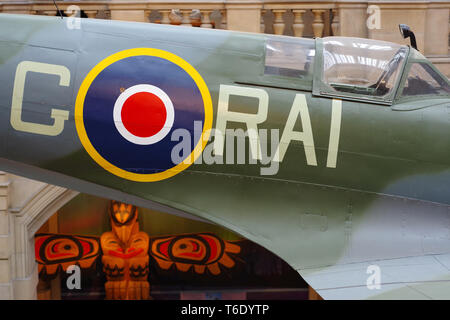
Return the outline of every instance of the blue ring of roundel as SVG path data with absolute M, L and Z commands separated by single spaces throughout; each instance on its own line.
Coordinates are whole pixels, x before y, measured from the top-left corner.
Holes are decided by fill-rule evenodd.
M 189 131 L 191 139 L 191 149 L 186 155 L 190 154 L 199 139 L 201 132 L 194 135 L 194 122 L 197 121 L 204 125 L 204 105 L 200 91 L 192 78 L 179 66 L 167 60 L 158 57 L 142 55 L 129 57 L 118 61 L 105 68 L 94 80 L 88 90 L 84 101 L 83 118 L 87 135 L 92 145 L 103 158 L 112 164 L 126 171 L 141 174 L 149 174 L 164 171 L 179 164 L 173 162 L 171 157 L 172 149 L 180 141 L 171 141 L 172 132 L 177 129 L 185 129 Z M 159 142 L 149 145 L 140 145 L 132 143 L 120 135 L 115 126 L 113 118 L 113 111 L 114 105 L 121 92 L 121 88 L 126 89 L 137 84 L 150 84 L 162 89 L 170 98 L 173 104 L 175 113 L 173 126 L 169 133 Z

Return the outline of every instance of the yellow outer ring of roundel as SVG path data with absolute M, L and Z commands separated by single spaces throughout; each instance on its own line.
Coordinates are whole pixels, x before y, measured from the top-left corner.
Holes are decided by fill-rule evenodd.
M 106 58 L 96 65 L 88 74 L 82 83 L 78 92 L 75 105 L 75 119 L 76 129 L 81 142 L 88 153 L 98 164 L 106 170 L 115 175 L 125 179 L 140 182 L 150 182 L 163 180 L 171 177 L 181 172 L 191 165 L 202 152 L 208 141 L 212 125 L 212 118 L 213 116 L 211 95 L 205 82 L 199 73 L 186 61 L 174 54 L 163 50 L 151 48 L 135 48 L 118 52 Z M 89 88 L 92 83 L 99 74 L 108 66 L 122 59 L 142 55 L 153 56 L 168 60 L 182 68 L 187 73 L 188 73 L 197 85 L 203 99 L 205 116 L 202 136 L 192 152 L 185 160 L 174 167 L 158 173 L 148 174 L 141 174 L 129 172 L 113 165 L 101 156 L 92 145 L 87 135 L 84 124 L 83 115 L 84 101 Z

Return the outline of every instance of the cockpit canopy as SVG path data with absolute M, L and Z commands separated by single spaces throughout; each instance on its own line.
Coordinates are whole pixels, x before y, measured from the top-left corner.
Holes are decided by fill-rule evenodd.
M 322 78 L 323 82 L 329 86 L 332 91 L 359 94 L 382 97 L 389 95 L 394 89 L 401 73 L 402 68 L 408 53 L 408 48 L 397 44 L 375 40 L 355 38 L 337 37 L 328 37 L 323 39 L 323 69 Z
M 346 37 L 329 37 L 314 39 L 273 36 L 267 36 L 266 41 L 264 76 L 272 77 L 272 82 L 286 87 L 302 89 L 312 85 L 313 94 L 318 95 L 340 97 L 344 99 L 370 101 L 385 104 L 392 104 L 394 100 L 406 100 L 411 99 L 448 96 L 450 92 L 449 80 L 444 76 L 422 55 L 417 51 L 407 46 L 378 40 Z

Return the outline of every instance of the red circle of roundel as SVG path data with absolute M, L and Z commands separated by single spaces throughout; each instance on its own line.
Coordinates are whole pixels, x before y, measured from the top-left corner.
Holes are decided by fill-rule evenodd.
M 163 127 L 166 120 L 167 114 L 164 104 L 160 98 L 154 94 L 147 92 L 138 92 L 129 97 L 125 102 L 122 108 L 121 114 L 122 122 L 125 127 L 130 133 L 139 137 L 147 137 L 152 136 L 159 132 Z
M 157 143 L 167 135 L 171 129 L 174 121 L 174 107 L 172 101 L 165 91 L 158 86 L 147 84 L 138 84 L 128 88 L 122 92 L 116 100 L 114 105 L 113 114 L 115 127 L 122 137 L 134 144 L 147 145 Z M 127 118 L 125 122 L 123 118 L 124 114 Z

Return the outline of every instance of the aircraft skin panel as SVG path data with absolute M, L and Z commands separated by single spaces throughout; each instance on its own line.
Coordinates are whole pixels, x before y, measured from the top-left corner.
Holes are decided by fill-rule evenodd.
M 60 18 L 0 15 L 0 111 L 4 116 L 0 117 L 0 169 L 60 186 L 145 207 L 163 209 L 179 215 L 186 214 L 224 226 L 269 249 L 299 271 L 303 278 L 325 298 L 374 298 L 381 292 L 366 288 L 367 265 L 405 259 L 427 259 L 430 255 L 441 256 L 450 253 L 450 110 L 448 102 L 436 103 L 400 111 L 388 106 L 314 96 L 306 87 L 302 89 L 268 87 L 264 72 L 265 35 L 97 20 L 84 20 L 80 30 L 68 30 Z M 224 105 L 223 88 L 253 93 L 257 95 L 229 98 L 230 109 L 243 114 L 258 114 L 258 102 L 268 97 L 266 119 L 258 124 L 258 129 L 279 129 L 282 136 L 290 118 L 295 120 L 293 131 L 305 131 L 310 124 L 313 144 L 300 141 L 281 142 L 287 149 L 275 175 L 263 175 L 263 171 L 273 169 L 271 161 L 249 164 L 251 139 L 247 139 L 246 164 L 208 164 L 207 160 L 214 157 L 214 138 L 207 144 L 200 156 L 201 164 L 196 163 L 171 177 L 160 181 L 148 182 L 125 179 L 114 174 L 113 166 L 101 166 L 86 150 L 76 125 L 85 114 L 75 112 L 80 90 L 88 75 L 101 62 L 119 52 L 137 48 L 149 48 L 166 51 L 181 58 L 195 69 L 207 85 L 212 104 L 212 127 L 217 126 L 219 104 Z M 426 282 L 428 296 L 433 297 L 430 281 L 434 279 L 445 286 L 445 271 L 432 261 L 424 260 L 424 267 L 408 278 L 400 278 L 400 272 L 380 264 L 382 285 L 387 295 L 402 291 L 409 297 L 420 297 L 419 289 L 411 289 L 410 282 Z M 149 76 L 163 76 L 164 69 L 149 69 L 136 59 L 137 71 L 127 79 L 120 77 L 103 77 L 104 85 L 88 86 L 86 95 L 94 93 L 100 104 L 126 89 L 131 81 L 146 75 L 145 70 L 152 70 Z M 174 77 L 160 85 L 176 87 L 182 96 L 183 116 L 191 116 L 197 104 L 188 102 L 201 95 L 196 90 L 188 91 Z M 42 71 L 26 73 L 22 104 L 13 104 L 21 93 L 18 66 L 25 61 L 32 61 L 46 65 L 32 65 Z M 339 141 L 336 162 L 330 161 L 332 141 Z M 246 129 L 245 124 L 230 122 L 227 128 Z M 148 158 L 158 160 L 161 154 L 156 152 Z M 444 291 L 438 287 L 435 296 L 442 296 Z M 235 139 L 234 135 L 227 133 L 226 140 Z M 109 119 L 100 117 L 99 126 Z M 13 36 L 12 29 L 17 29 L 19 36 Z M 271 146 L 270 157 L 277 146 Z M 132 153 L 123 152 L 125 158 Z

